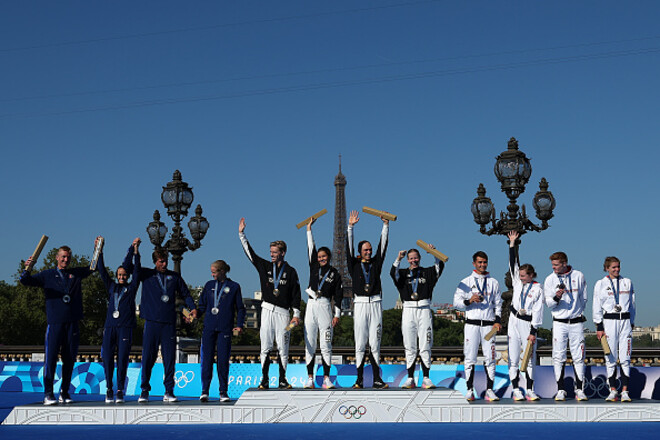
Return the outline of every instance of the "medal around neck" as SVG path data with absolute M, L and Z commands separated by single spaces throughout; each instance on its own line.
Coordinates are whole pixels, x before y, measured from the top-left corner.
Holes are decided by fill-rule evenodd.
M 66 304 L 70 303 L 71 299 L 71 296 L 67 294 L 62 297 L 62 301 Z
M 277 288 L 276 287 L 273 291 L 273 295 L 276 297 L 278 297 L 280 293 L 279 289 Z
M 165 303 L 169 302 L 170 297 L 167 295 L 162 295 L 161 297 L 161 301 Z
M 412 293 L 411 298 L 411 299 L 417 301 L 419 297 L 418 292 L 417 293 L 416 291 Z
M 369 283 L 366 283 L 364 286 L 364 291 L 368 293 L 370 289 L 370 287 L 371 287 Z
M 620 312 L 622 311 L 622 307 L 618 304 L 616 305 L 615 306 L 615 310 L 616 312 Z
M 218 307 L 214 307 L 211 309 L 211 313 L 214 315 L 217 315 L 219 313 L 219 309 Z
M 115 310 L 112 315 L 115 319 L 119 318 L 120 314 L 118 310 Z

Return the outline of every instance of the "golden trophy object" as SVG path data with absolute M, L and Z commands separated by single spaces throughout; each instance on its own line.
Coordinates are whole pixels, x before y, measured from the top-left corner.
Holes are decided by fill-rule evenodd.
M 25 269 L 29 272 L 33 267 L 38 259 L 49 237 L 43 234 L 31 257 L 31 261 L 30 265 Z
M 90 270 L 96 270 L 97 265 L 99 256 L 101 251 L 102 251 L 104 243 L 104 241 L 103 237 L 101 237 L 96 244 L 90 264 Z
M 370 214 L 391 221 L 395 221 L 397 220 L 397 216 L 388 212 L 375 209 L 364 206 L 363 209 L 362 209 L 364 213 Z
M 449 257 L 435 249 L 433 249 L 429 248 L 429 244 L 420 239 L 416 241 L 416 244 L 424 250 L 440 260 L 444 263 L 448 262 Z
M 309 217 L 308 217 L 304 220 L 296 225 L 297 229 L 300 229 L 305 226 L 313 219 L 317 219 L 328 212 L 327 209 L 323 209 L 315 214 Z

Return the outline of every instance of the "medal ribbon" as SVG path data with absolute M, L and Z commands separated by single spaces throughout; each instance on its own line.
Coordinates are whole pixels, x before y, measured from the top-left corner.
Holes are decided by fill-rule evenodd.
M 419 270 L 417 269 L 411 269 L 411 277 L 413 278 L 412 285 L 412 289 L 413 293 L 416 292 L 417 292 L 418 282 L 419 284 Z
M 571 301 L 572 299 L 571 291 L 572 292 L 571 282 L 570 271 L 569 274 L 566 276 L 561 278 L 562 280 L 562 282 L 567 279 L 568 281 L 567 288 L 568 286 L 567 292 L 571 297 Z
M 163 278 L 166 276 L 163 274 L 159 274 L 161 273 L 157 274 L 157 278 L 160 285 L 164 294 L 168 293 L 167 292 L 166 283 L 167 285 L 167 280 L 163 281 Z
M 525 310 L 525 305 L 527 296 L 529 293 L 533 284 L 533 282 L 530 282 L 528 285 L 527 292 L 524 292 L 524 286 L 523 289 L 521 291 L 521 299 L 520 297 L 521 309 L 524 310 Z
M 319 268 L 319 277 L 320 279 L 318 287 L 318 291 L 320 292 L 324 283 L 330 272 L 330 270 L 329 268 L 325 275 L 321 278 L 321 268 Z
M 474 278 L 476 286 L 480 294 L 485 297 L 486 295 L 486 288 L 487 280 L 488 279 L 484 278 L 483 287 L 480 287 L 478 283 L 478 279 L 476 277 Z
M 365 281 L 365 284 L 370 284 L 370 279 L 372 265 L 369 265 L 369 271 L 365 270 L 365 263 L 361 262 L 361 266 Z
M 277 271 L 277 267 L 275 263 L 273 263 L 273 269 L 274 285 L 274 289 L 278 289 L 280 281 L 286 267 L 286 263 L 282 263 L 282 268 L 278 276 Z
M 57 271 L 61 278 L 63 284 L 65 288 L 67 294 L 69 293 L 69 289 L 68 280 L 60 269 L 58 267 Z
M 125 287 L 121 289 L 121 294 L 120 294 L 116 291 L 120 289 L 116 289 L 114 293 L 114 310 L 117 311 L 118 311 L 119 304 L 121 300 L 125 293 L 126 293 L 127 289 L 126 287 Z
M 616 305 L 619 305 L 619 300 L 620 290 L 619 279 L 618 276 L 616 280 L 617 282 L 617 286 L 615 290 L 614 284 L 611 278 L 611 277 L 608 276 L 608 278 L 612 287 L 613 293 L 614 293 L 615 301 Z
M 214 308 L 218 308 L 220 296 L 225 287 L 226 283 L 226 280 L 224 281 L 218 290 L 218 283 L 217 279 L 215 284 L 214 303 Z

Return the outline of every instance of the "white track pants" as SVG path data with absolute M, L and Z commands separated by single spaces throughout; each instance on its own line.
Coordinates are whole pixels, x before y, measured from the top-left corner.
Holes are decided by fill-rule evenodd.
M 356 351 L 356 365 L 359 366 L 363 363 L 366 351 L 366 344 L 368 342 L 375 361 L 380 365 L 380 348 L 382 333 L 382 305 L 381 301 L 362 302 L 360 297 L 356 297 L 354 304 L 354 332 Z
M 479 326 L 466 323 L 464 329 L 464 366 L 466 378 L 472 377 L 475 363 L 476 365 L 479 346 L 481 344 L 483 354 L 485 358 L 485 365 L 488 376 L 491 380 L 494 380 L 495 374 L 495 362 L 496 356 L 495 343 L 495 337 L 488 341 L 485 339 L 485 335 L 492 330 L 492 326 Z
M 584 361 L 585 355 L 584 328 L 582 323 L 576 323 L 570 324 L 553 321 L 553 345 L 552 349 L 553 355 L 553 362 L 555 378 L 558 382 L 561 377 L 563 367 L 567 359 L 566 353 L 567 345 L 569 346 L 577 379 L 584 382 L 585 365 Z
M 620 320 L 612 319 L 603 319 L 603 325 L 611 353 L 605 358 L 608 378 L 616 375 L 616 368 L 617 354 L 623 373 L 630 378 L 630 363 L 632 344 L 632 328 L 629 319 Z
M 430 368 L 431 364 L 431 350 L 433 343 L 433 339 L 432 312 L 430 307 L 404 307 L 402 317 L 402 322 L 401 326 L 406 359 L 406 369 L 414 365 L 417 355 L 418 347 L 420 357 L 425 366 Z
M 509 376 L 512 381 L 518 374 L 521 358 L 527 345 L 531 327 L 531 322 L 522 320 L 511 313 L 508 324 L 508 356 Z M 536 358 L 536 341 L 533 347 L 533 351 L 527 369 L 527 374 L 529 378 L 533 380 L 534 376 L 534 369 Z
M 333 328 L 332 327 L 332 311 L 330 298 L 320 298 L 318 299 L 310 299 L 307 303 L 305 315 L 305 336 L 306 358 L 306 364 L 310 364 L 314 358 L 317 346 L 317 338 L 320 338 L 320 347 L 322 358 L 327 365 L 331 365 Z
M 290 320 L 288 310 L 273 305 L 269 303 L 262 303 L 261 322 L 260 332 L 261 348 L 260 358 L 262 367 L 268 359 L 269 352 L 273 349 L 273 341 L 277 344 L 278 351 L 282 362 L 282 366 L 286 369 L 288 364 L 289 342 L 290 334 L 285 330 Z

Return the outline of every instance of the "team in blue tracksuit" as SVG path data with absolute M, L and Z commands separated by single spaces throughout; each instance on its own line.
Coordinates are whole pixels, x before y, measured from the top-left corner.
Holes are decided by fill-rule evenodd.
M 113 395 L 114 354 L 117 350 L 117 402 L 122 402 L 133 334 L 133 330 L 136 326 L 135 309 L 135 299 L 139 284 L 139 274 L 141 267 L 139 253 L 135 249 L 134 254 L 134 267 L 131 282 L 127 284 L 125 276 L 119 279 L 119 272 L 123 272 L 124 268 L 118 268 L 118 274 L 119 283 L 115 283 L 109 276 L 106 269 L 102 251 L 99 255 L 97 264 L 99 273 L 108 291 L 108 306 L 103 335 L 103 341 L 101 353 L 104 365 L 107 389 L 106 400 L 111 402 Z M 124 271 L 122 275 L 127 275 Z
M 234 329 L 238 331 L 243 328 L 246 312 L 243 304 L 240 285 L 225 276 L 230 267 L 223 261 L 217 260 L 211 267 L 212 274 L 214 279 L 207 282 L 199 298 L 198 311 L 199 316 L 205 313 L 204 324 L 201 345 L 201 368 L 202 390 L 201 400 L 207 400 L 212 376 L 214 353 L 217 348 L 217 370 L 221 400 L 228 400 L 227 392 L 228 388 L 229 361 L 231 346 L 231 336 Z M 237 320 L 236 325 L 233 324 L 237 314 Z
M 63 246 L 58 249 L 57 258 L 57 268 L 45 270 L 33 276 L 27 270 L 23 271 L 20 277 L 20 282 L 26 286 L 43 288 L 45 300 L 47 319 L 47 328 L 45 336 L 44 388 L 45 394 L 44 404 L 49 405 L 57 403 L 53 395 L 54 378 L 57 364 L 58 355 L 61 349 L 62 365 L 62 380 L 60 390 L 60 403 L 72 403 L 69 392 L 74 363 L 77 355 L 79 343 L 79 322 L 83 316 L 81 281 L 94 272 L 87 267 L 68 268 L 71 256 L 71 251 L 69 247 Z M 26 270 L 29 266 L 31 258 L 26 261 Z
M 173 402 L 177 400 L 173 395 L 174 383 L 176 340 L 176 316 L 175 301 L 177 293 L 183 300 L 196 317 L 195 304 L 185 282 L 179 274 L 173 271 L 167 270 L 167 251 L 155 251 L 152 257 L 156 267 L 152 269 L 144 268 L 140 269 L 138 278 L 142 284 L 140 311 L 140 315 L 145 321 L 143 339 L 141 385 L 142 392 L 139 401 L 144 402 L 148 401 L 148 394 L 151 389 L 150 384 L 151 372 L 157 358 L 159 344 L 161 349 L 164 372 L 165 401 Z M 130 246 L 122 266 L 129 272 L 133 272 L 133 246 Z

